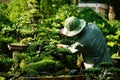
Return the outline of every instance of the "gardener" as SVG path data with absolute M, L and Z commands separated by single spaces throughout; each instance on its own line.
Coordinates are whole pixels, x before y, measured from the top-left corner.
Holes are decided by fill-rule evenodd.
M 60 33 L 63 37 L 63 35 L 68 37 L 72 37 L 73 41 L 74 39 L 75 41 L 74 43 L 70 45 L 62 44 L 58 44 L 57 47 L 59 48 L 63 47 L 64 48 L 68 48 L 71 52 L 72 53 L 76 53 L 74 54 L 81 53 L 82 53 L 83 61 L 84 61 L 84 65 L 86 69 L 89 68 L 94 68 L 92 67 L 96 68 L 96 67 L 100 68 L 100 64 L 103 62 L 107 62 L 111 64 L 113 64 L 109 53 L 107 48 L 105 39 L 101 31 L 100 30 L 95 24 L 91 23 L 86 23 L 86 21 L 82 20 L 80 20 L 77 18 L 73 16 L 71 17 L 70 17 L 65 20 L 64 27 L 61 31 Z

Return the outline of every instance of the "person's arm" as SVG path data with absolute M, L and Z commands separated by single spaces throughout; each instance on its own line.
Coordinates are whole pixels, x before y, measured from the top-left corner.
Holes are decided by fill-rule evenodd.
M 75 42 L 75 43 L 68 47 L 68 49 L 73 53 L 77 53 L 75 52 L 81 51 L 77 48 L 78 46 L 82 47 L 84 46 L 80 43 L 79 42 Z
M 75 44 L 70 45 L 58 44 L 57 47 L 60 48 L 66 48 L 70 50 L 72 52 L 70 53 L 75 53 L 79 51 L 77 48 L 79 46 L 83 47 L 83 45 L 81 43 L 77 42 L 73 43 Z

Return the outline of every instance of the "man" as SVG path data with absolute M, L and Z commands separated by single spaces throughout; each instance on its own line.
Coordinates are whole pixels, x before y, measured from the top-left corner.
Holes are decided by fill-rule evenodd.
M 109 53 L 107 48 L 105 39 L 101 31 L 100 30 L 95 24 L 91 23 L 86 23 L 86 21 L 82 20 L 80 20 L 77 18 L 73 16 L 71 17 L 70 17 L 65 20 L 64 27 L 61 31 L 61 34 L 68 37 L 72 37 L 73 41 L 74 39 L 75 41 L 74 43 L 70 45 L 60 44 L 57 45 L 58 48 L 62 47 L 64 48 L 68 48 L 71 52 L 72 53 L 78 54 L 76 53 L 82 53 L 83 61 L 84 61 L 84 65 L 87 70 L 87 68 L 91 68 L 95 67 L 94 68 L 98 67 L 98 68 L 102 67 L 99 65 L 103 62 L 107 62 L 111 64 L 113 64 L 111 58 L 110 54 Z

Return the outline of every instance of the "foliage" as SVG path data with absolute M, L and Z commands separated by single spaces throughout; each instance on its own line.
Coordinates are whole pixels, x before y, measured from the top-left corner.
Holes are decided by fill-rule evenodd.
M 13 39 L 11 38 L 13 37 L 6 37 L 2 35 L 0 35 L 0 54 L 5 54 L 9 56 L 9 57 L 13 56 L 11 55 L 11 51 L 8 50 L 7 44 L 11 43 Z
M 5 10 L 7 9 L 7 5 L 3 3 L 0 3 L 0 53 L 7 53 L 8 52 L 6 44 L 12 42 L 13 38 L 11 37 L 7 37 L 10 36 L 6 34 L 8 30 L 10 29 L 9 26 L 10 25 L 12 24 L 10 20 L 6 17 L 7 12 Z M 4 29 L 7 28 L 9 29 L 7 29 L 6 29 L 6 33 L 4 33 L 3 27 Z M 8 34 L 9 34 L 9 33 L 8 32 Z
M 1 59 L 0 57 L 0 65 L 2 69 L 0 69 L 0 72 L 8 72 L 12 66 L 12 65 L 14 62 L 14 60 L 9 58 L 5 58 L 7 57 L 3 55 L 0 55 Z
M 109 21 L 109 23 L 111 26 L 109 29 L 110 33 L 106 36 L 107 41 L 107 45 L 110 47 L 111 51 L 112 54 L 116 53 L 115 54 L 120 50 L 120 42 L 119 44 L 120 40 L 120 22 L 116 20 L 115 21 L 113 20 L 114 21 Z
M 40 7 L 40 10 L 41 18 L 51 17 L 52 15 L 56 13 L 59 8 L 63 6 L 61 5 L 68 4 L 69 5 L 73 2 L 70 0 L 48 0 L 50 1 L 46 0 L 40 0 L 40 5 L 39 3 Z M 43 15 L 44 15 L 44 16 L 43 17 Z
M 18 52 L 21 53 L 16 56 L 19 67 L 21 71 L 15 72 L 20 74 L 23 71 L 27 72 L 26 76 L 33 76 L 40 75 L 46 72 L 48 72 L 43 75 L 49 75 L 49 73 L 55 75 L 56 72 L 63 71 L 63 73 L 65 68 L 67 68 L 69 72 L 72 69 L 77 69 L 76 64 L 77 56 L 73 54 L 70 54 L 69 50 L 65 49 L 57 48 L 56 44 L 61 43 L 65 43 L 69 44 L 73 43 L 72 39 L 70 38 L 62 39 L 59 34 L 61 28 L 63 28 L 64 22 L 65 19 L 71 16 L 75 16 L 79 18 L 80 19 L 84 19 L 88 22 L 92 22 L 96 24 L 101 29 L 103 33 L 106 38 L 106 41 L 108 46 L 111 50 L 112 53 L 116 53 L 120 47 L 119 41 L 120 35 L 120 22 L 118 21 L 108 21 L 106 18 L 95 12 L 90 8 L 86 7 L 87 8 L 80 9 L 76 6 L 72 5 L 70 5 L 72 0 L 21 0 L 17 0 L 19 1 L 12 0 L 8 6 L 1 4 L 0 11 L 0 20 L 3 22 L 0 22 L 1 26 L 0 27 L 0 54 L 3 53 L 11 53 L 8 51 L 7 44 L 9 44 L 14 42 L 16 43 L 20 43 L 29 45 L 29 47 L 25 53 L 23 52 Z M 6 61 L 10 61 L 6 58 L 3 59 L 8 65 L 8 62 Z M 2 61 L 3 56 L 2 55 L 1 62 L 1 63 L 4 61 Z M 9 65 L 8 68 L 6 69 L 9 69 Z M 31 72 L 32 74 L 29 73 Z M 44 72 L 42 73 L 39 72 Z
M 16 57 L 15 61 L 20 62 L 21 60 L 29 57 L 26 53 L 22 53 L 15 56 L 15 59 Z
M 119 71 L 120 73 L 120 69 L 119 68 L 115 68 L 113 67 L 111 68 L 107 71 L 112 73 L 111 76 L 113 76 L 109 78 L 112 80 L 118 80 L 120 78 L 119 75 L 120 77 Z
M 101 16 L 101 15 L 95 12 L 95 10 L 94 12 L 92 8 L 86 7 L 82 9 L 81 9 L 78 14 L 78 17 L 81 19 L 83 19 L 87 21 L 87 22 L 91 22 L 94 23 L 100 28 L 104 35 L 105 37 L 108 33 L 109 35 L 109 31 L 110 25 L 108 23 L 106 18 Z M 88 17 L 88 15 L 89 15 L 89 16 Z
M 7 9 L 7 5 L 3 3 L 0 3 L 0 65 L 1 67 L 0 72 L 0 76 L 2 76 L 1 72 L 2 73 L 5 73 L 9 71 L 11 67 L 14 62 L 10 57 L 12 56 L 11 53 L 12 52 L 8 50 L 7 45 L 7 44 L 12 42 L 13 40 L 13 38 L 11 37 L 9 37 L 4 34 L 3 33 L 2 31 L 4 27 L 9 27 L 7 26 L 12 25 L 12 23 L 6 16 L 7 12 L 5 10 Z M 5 79 L 1 77 L 0 79 L 4 80 Z
M 104 67 L 102 69 L 98 68 L 89 68 L 85 70 L 84 71 L 89 77 L 91 80 L 95 79 L 100 80 L 118 80 L 119 78 L 119 74 L 118 74 L 120 71 L 120 69 L 113 66 L 109 63 L 107 62 L 103 62 L 102 64 L 101 62 L 101 67 Z
M 0 24 L 2 25 L 9 24 L 10 24 L 10 20 L 6 17 L 7 12 L 5 10 L 7 9 L 7 5 L 3 3 L 0 3 Z M 0 28 L 1 27 L 3 26 L 0 26 Z
M 23 71 L 27 72 L 27 76 L 33 76 L 30 74 L 34 72 L 32 71 L 37 71 L 37 74 L 39 73 L 40 75 L 40 71 L 42 73 L 43 72 L 50 73 L 48 72 L 52 73 L 56 71 L 57 69 L 57 64 L 59 64 L 55 62 L 57 61 L 51 60 L 42 60 L 38 62 L 31 63 L 27 65 L 23 68 Z M 36 76 L 37 76 L 37 75 L 36 75 Z
M 0 77 L 0 80 L 5 80 L 5 78 L 4 77 Z
M 25 16 L 24 14 L 26 9 L 27 9 L 27 4 L 26 6 L 27 2 L 26 4 L 27 0 L 18 0 L 16 3 L 16 0 L 12 0 L 8 5 L 8 6 L 7 10 L 9 14 L 8 13 L 8 18 L 13 22 L 19 22 L 19 18 L 23 18 L 21 17 L 25 18 L 23 20 L 25 19 L 26 21 Z M 13 9 L 13 7 L 14 7 L 14 8 Z
M 59 19 L 65 20 L 67 18 L 71 16 L 77 16 L 78 15 L 78 11 L 79 11 L 77 6 L 72 5 L 68 6 L 69 5 L 65 5 L 60 8 L 59 9 L 57 13 L 56 14 L 56 18 Z

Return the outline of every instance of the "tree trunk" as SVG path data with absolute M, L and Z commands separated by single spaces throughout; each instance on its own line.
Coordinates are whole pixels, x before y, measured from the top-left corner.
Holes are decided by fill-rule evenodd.
M 111 20 L 115 20 L 113 19 L 120 20 L 120 0 L 110 0 L 109 8 L 108 19 Z
M 74 5 L 78 5 L 79 0 L 74 0 Z

